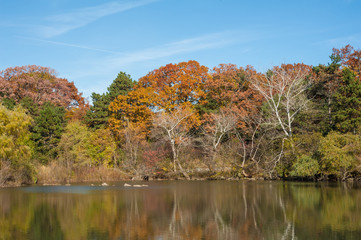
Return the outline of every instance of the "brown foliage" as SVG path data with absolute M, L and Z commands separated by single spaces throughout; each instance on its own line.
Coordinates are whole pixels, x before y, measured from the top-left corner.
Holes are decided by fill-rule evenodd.
M 37 166 L 37 174 L 38 184 L 45 184 L 43 185 L 52 184 L 68 183 L 72 182 L 76 183 L 83 182 L 89 182 L 96 181 L 100 182 L 107 181 L 116 181 L 128 179 L 124 172 L 121 171 L 117 168 L 109 168 L 105 166 L 93 167 L 85 167 L 77 169 L 74 169 L 74 172 L 72 172 L 60 163 L 53 160 L 49 165 L 43 166 Z
M 71 108 L 66 111 L 65 118 L 69 120 L 70 121 L 79 121 L 83 120 L 87 112 L 90 108 L 90 104 L 87 102 L 85 102 L 85 103 L 78 106 L 71 107 Z
M 0 72 L 0 100 L 3 98 L 12 98 L 17 102 L 26 97 L 30 98 L 35 103 L 40 105 L 46 102 L 50 102 L 56 105 L 71 109 L 71 108 L 85 105 L 84 99 L 81 93 L 79 93 L 73 82 L 70 82 L 66 79 L 56 77 L 55 71 L 51 68 L 32 65 L 8 68 Z
M 361 72 L 361 50 L 356 50 L 350 45 L 346 45 L 346 46 L 340 49 L 335 49 L 334 47 L 332 56 L 337 57 L 339 57 L 341 61 L 341 65 L 349 68 L 354 72 L 355 72 L 358 78 L 360 78 Z
M 233 64 L 221 64 L 217 67 L 213 68 L 212 74 L 212 78 L 209 78 L 205 85 L 206 90 L 209 95 L 216 104 L 218 108 L 228 109 L 233 112 L 238 116 L 240 127 L 244 127 L 243 119 L 252 115 L 256 114 L 263 101 L 263 96 L 257 91 L 250 87 L 250 78 L 260 76 L 251 66 L 247 66 L 246 69 L 240 68 Z

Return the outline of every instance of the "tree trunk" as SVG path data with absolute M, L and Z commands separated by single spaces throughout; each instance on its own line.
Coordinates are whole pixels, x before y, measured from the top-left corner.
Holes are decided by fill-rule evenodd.
M 188 180 L 190 180 L 190 177 L 189 176 L 183 168 L 180 163 L 178 159 L 177 160 L 178 166 L 181 172 L 186 178 Z
M 174 172 L 176 172 L 176 162 L 178 158 L 177 152 L 176 152 L 174 140 L 171 140 L 171 145 L 173 157 L 173 162 Z

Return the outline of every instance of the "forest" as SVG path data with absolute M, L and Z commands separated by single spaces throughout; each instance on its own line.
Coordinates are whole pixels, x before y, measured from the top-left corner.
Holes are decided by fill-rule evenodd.
M 283 64 L 272 68 L 265 72 L 259 72 L 251 66 L 239 67 L 233 64 L 222 64 L 210 69 L 193 60 L 187 62 L 171 63 L 153 70 L 135 82 L 125 71 L 118 74 L 105 93 L 92 93 L 91 100 L 85 99 L 73 83 L 66 79 L 58 77 L 56 71 L 48 67 L 32 65 L 8 68 L 0 71 L 0 186 L 7 186 L 27 184 L 55 184 L 76 182 L 157 179 L 270 179 L 324 181 L 361 181 L 361 51 L 348 45 L 342 48 L 332 50 L 329 63 L 312 66 L 301 63 Z

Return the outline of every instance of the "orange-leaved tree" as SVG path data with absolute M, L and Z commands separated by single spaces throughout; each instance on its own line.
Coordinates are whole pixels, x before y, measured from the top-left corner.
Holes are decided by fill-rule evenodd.
M 149 130 L 152 120 L 153 111 L 150 106 L 156 102 L 156 96 L 151 88 L 138 88 L 135 90 L 131 91 L 126 95 L 120 95 L 109 105 L 110 117 L 108 121 L 110 129 L 114 132 L 117 133 L 127 126 L 131 123 L 137 125 L 145 135 Z
M 149 122 L 151 122 L 152 114 L 159 111 L 163 111 L 170 112 L 180 106 L 187 106 L 191 108 L 196 104 L 203 100 L 204 96 L 204 85 L 209 76 L 207 67 L 201 65 L 195 61 L 189 61 L 176 64 L 169 64 L 153 71 L 140 79 L 134 90 L 125 95 L 120 95 L 110 104 L 109 109 L 111 115 L 109 120 L 110 126 L 113 130 L 119 129 L 127 121 L 132 122 L 138 125 L 142 124 L 149 127 Z
M 127 130 L 126 134 L 138 132 L 137 138 L 142 137 L 144 139 L 153 123 L 162 129 L 164 134 L 169 137 L 166 133 L 169 125 L 165 126 L 161 122 L 167 119 L 178 118 L 178 115 L 187 111 L 192 112 L 191 116 L 186 115 L 178 119 L 179 121 L 172 122 L 174 129 L 181 127 L 183 134 L 187 134 L 190 129 L 199 123 L 198 113 L 194 111 L 194 106 L 204 100 L 204 85 L 210 76 L 208 73 L 208 68 L 195 61 L 189 61 L 176 64 L 169 64 L 153 71 L 139 79 L 138 83 L 131 92 L 124 96 L 119 96 L 110 104 L 109 109 L 111 113 L 109 121 L 109 125 L 115 132 L 124 133 L 127 128 L 131 127 L 132 131 Z M 178 143 L 179 137 L 172 136 L 171 138 L 167 138 L 171 145 L 174 149 L 184 145 Z M 178 163 L 178 168 L 183 169 L 178 161 L 178 151 L 173 151 L 174 164 Z M 155 118 L 152 117 L 156 114 Z M 187 123 L 192 122 L 192 124 Z
M 190 130 L 200 124 L 199 115 L 195 110 L 195 106 L 202 103 L 205 99 L 205 92 L 204 85 L 211 76 L 208 72 L 208 68 L 200 64 L 196 61 L 191 61 L 185 62 L 181 62 L 177 64 L 168 64 L 153 71 L 140 79 L 138 86 L 134 89 L 145 88 L 151 88 L 155 95 L 155 100 L 151 103 L 154 111 L 159 112 L 155 115 L 153 123 L 156 127 L 160 128 L 168 141 L 172 150 L 174 171 L 176 172 L 178 167 L 185 177 L 190 178 L 183 168 L 179 159 L 180 149 L 190 143 Z
M 154 70 L 145 76 L 139 79 L 139 84 L 135 88 L 152 88 L 157 97 L 157 101 L 151 104 L 158 109 L 162 109 L 166 111 L 170 111 L 179 106 L 185 103 L 196 104 L 200 102 L 204 97 L 204 84 L 209 79 L 208 68 L 199 64 L 197 61 L 189 61 L 187 62 L 181 62 L 177 64 L 168 64 L 159 68 L 159 69 Z

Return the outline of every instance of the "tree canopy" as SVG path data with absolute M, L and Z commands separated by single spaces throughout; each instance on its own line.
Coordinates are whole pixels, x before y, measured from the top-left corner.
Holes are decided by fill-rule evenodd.
M 35 103 L 41 105 L 48 101 L 55 105 L 64 107 L 68 109 L 75 106 L 84 105 L 84 99 L 81 93 L 79 93 L 73 82 L 70 82 L 66 79 L 57 77 L 54 69 L 33 65 L 29 65 L 27 66 L 8 68 L 0 72 L 0 99 L 7 98 L 14 99 L 16 103 L 17 103 L 26 97 L 30 98 Z
M 193 60 L 167 64 L 151 71 L 137 81 L 133 81 L 130 75 L 120 71 L 105 93 L 91 93 L 92 102 L 88 103 L 72 82 L 58 77 L 53 69 L 34 65 L 8 68 L 0 72 L 0 185 L 8 182 L 29 183 L 38 175 L 40 180 L 49 179 L 56 181 L 79 181 L 92 179 L 91 174 L 101 179 L 122 174 L 135 180 L 154 178 L 198 177 L 216 179 L 252 177 L 270 179 L 293 179 L 298 178 L 314 180 L 361 178 L 361 154 L 359 150 L 361 131 L 361 104 L 360 51 L 348 45 L 339 49 L 333 49 L 329 63 L 312 66 L 302 63 L 282 64 L 259 73 L 251 66 L 240 67 L 234 64 L 220 64 L 213 68 L 209 68 Z

